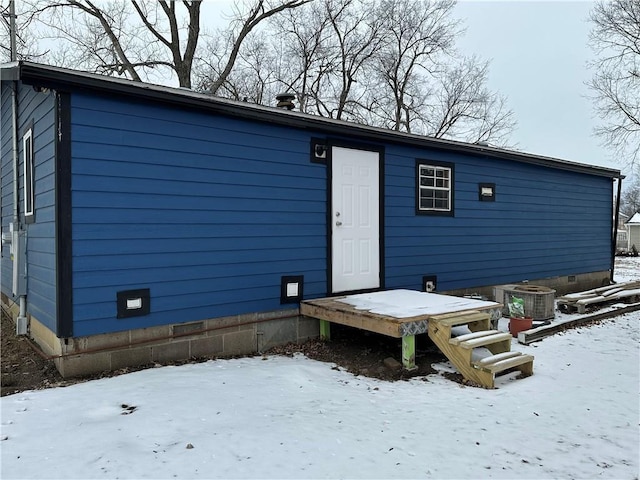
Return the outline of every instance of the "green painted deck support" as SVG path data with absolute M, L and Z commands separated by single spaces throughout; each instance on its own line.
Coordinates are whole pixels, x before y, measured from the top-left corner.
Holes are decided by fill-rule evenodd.
M 323 340 L 330 340 L 330 322 L 325 320 L 319 320 L 320 324 L 320 339 Z
M 416 368 L 415 361 L 415 335 L 402 337 L 402 362 L 404 369 L 408 370 L 412 370 Z

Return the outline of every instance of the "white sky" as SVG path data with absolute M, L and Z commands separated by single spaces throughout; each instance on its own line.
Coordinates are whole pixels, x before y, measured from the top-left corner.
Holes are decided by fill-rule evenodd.
M 457 13 L 467 26 L 466 35 L 458 40 L 459 49 L 466 54 L 476 53 L 491 62 L 489 87 L 507 96 L 509 106 L 515 113 L 519 125 L 511 138 L 518 148 L 525 151 L 585 163 L 622 169 L 622 165 L 614 162 L 592 133 L 598 122 L 594 115 L 588 89 L 584 84 L 591 76 L 586 63 L 593 56 L 587 42 L 591 25 L 587 20 L 593 1 L 477 1 L 465 0 L 458 4 Z

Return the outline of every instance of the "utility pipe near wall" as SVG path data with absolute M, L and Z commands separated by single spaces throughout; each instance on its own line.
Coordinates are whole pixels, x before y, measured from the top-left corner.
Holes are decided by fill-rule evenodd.
M 17 98 L 18 82 L 16 79 L 13 83 L 12 96 L 12 150 L 13 172 L 13 216 L 14 228 L 19 225 L 18 194 L 18 171 L 19 167 L 18 162 L 18 102 Z M 15 7 L 14 0 L 10 0 L 9 4 L 10 38 L 10 57 L 12 62 L 17 60 L 15 21 Z
M 621 197 L 622 181 L 625 176 L 620 176 L 617 180 L 617 192 L 615 206 L 613 226 L 612 242 L 612 246 L 611 253 L 612 253 L 610 275 L 610 282 L 614 284 L 615 255 L 617 248 L 617 236 L 619 217 L 619 213 Z
M 16 42 L 17 34 L 16 27 L 15 0 L 9 0 L 9 13 L 10 47 L 10 61 L 12 62 L 17 60 L 17 49 Z
M 13 81 L 12 98 L 12 153 L 13 175 L 13 217 L 12 222 L 13 230 L 11 242 L 11 246 L 13 253 L 13 272 L 14 283 L 13 288 L 14 294 L 19 294 L 19 275 L 23 272 L 15 272 L 22 260 L 23 256 L 26 252 L 22 251 L 21 246 L 25 244 L 19 240 L 20 231 L 19 200 L 19 164 L 18 131 L 19 126 L 18 113 L 18 80 Z M 10 54 L 11 61 L 17 61 L 16 28 L 15 0 L 9 0 Z M 26 295 L 19 295 L 19 315 L 16 324 L 16 334 L 23 335 L 27 333 L 26 302 Z

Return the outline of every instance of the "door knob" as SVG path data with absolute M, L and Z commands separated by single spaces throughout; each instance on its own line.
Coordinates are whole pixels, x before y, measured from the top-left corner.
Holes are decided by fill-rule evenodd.
M 338 221 L 336 221 L 336 226 L 341 226 L 342 224 L 342 222 Z

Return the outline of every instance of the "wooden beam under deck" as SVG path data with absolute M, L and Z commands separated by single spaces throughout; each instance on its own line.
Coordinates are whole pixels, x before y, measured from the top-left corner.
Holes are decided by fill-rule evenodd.
M 397 338 L 427 333 L 428 329 L 428 321 L 434 314 L 426 314 L 403 318 L 374 313 L 367 310 L 362 310 L 342 301 L 346 296 L 306 300 L 300 303 L 300 314 L 310 317 L 361 329 Z M 456 316 L 468 311 L 488 311 L 502 308 L 501 304 L 495 303 L 489 306 L 470 305 L 468 309 L 448 313 Z M 443 313 L 438 313 L 438 317 L 442 317 Z
M 434 316 L 445 317 L 449 314 L 455 317 L 462 315 L 466 312 L 474 312 L 478 316 L 480 311 L 500 310 L 503 305 L 492 302 L 475 302 L 471 301 L 468 309 L 462 308 L 455 311 L 444 313 L 427 313 L 403 318 L 377 313 L 364 309 L 359 309 L 352 305 L 343 301 L 347 297 L 341 296 L 302 301 L 300 305 L 300 314 L 320 320 L 321 338 L 330 340 L 330 323 L 335 323 L 393 337 L 402 339 L 402 362 L 405 369 L 410 370 L 415 369 L 415 335 L 427 333 L 429 326 L 429 319 Z
M 358 310 L 354 306 L 339 301 L 342 297 L 314 299 L 301 302 L 300 309 L 301 314 L 306 316 L 361 329 L 397 338 L 405 336 L 426 333 L 428 328 L 428 315 L 408 318 L 397 318 L 385 315 L 377 314 L 364 310 Z

